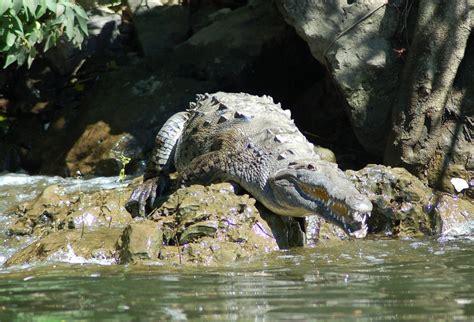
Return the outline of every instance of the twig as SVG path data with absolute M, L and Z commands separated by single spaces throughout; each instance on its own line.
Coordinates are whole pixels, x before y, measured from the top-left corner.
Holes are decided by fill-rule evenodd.
M 350 31 L 356 26 L 368 18 L 372 15 L 377 11 L 388 4 L 388 0 L 386 0 L 386 1 L 363 16 L 347 28 L 343 30 L 337 35 L 336 36 L 328 46 L 324 52 L 323 55 L 325 57 L 330 48 L 334 45 L 335 42 Z

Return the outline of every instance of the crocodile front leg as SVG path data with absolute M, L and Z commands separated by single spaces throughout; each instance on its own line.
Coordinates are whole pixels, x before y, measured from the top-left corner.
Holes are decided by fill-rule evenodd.
M 158 177 L 154 177 L 147 180 L 133 191 L 129 199 L 125 205 L 126 210 L 133 216 L 131 217 L 144 216 L 151 209 L 153 208 L 153 205 L 156 198 L 159 184 L 160 181 Z

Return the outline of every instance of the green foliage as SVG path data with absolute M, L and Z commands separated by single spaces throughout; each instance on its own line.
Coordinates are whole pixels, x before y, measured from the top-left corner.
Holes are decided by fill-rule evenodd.
M 3 56 L 4 62 L 4 68 L 15 62 L 20 66 L 26 62 L 29 68 L 37 55 L 45 52 L 52 47 L 56 45 L 57 41 L 63 36 L 77 46 L 80 46 L 88 32 L 87 27 L 88 16 L 84 10 L 72 0 L 0 0 L 0 60 Z

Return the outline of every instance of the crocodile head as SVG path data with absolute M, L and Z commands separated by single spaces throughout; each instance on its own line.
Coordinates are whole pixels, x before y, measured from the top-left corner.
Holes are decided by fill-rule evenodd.
M 320 160 L 316 161 L 292 163 L 289 167 L 278 171 L 269 180 L 269 187 L 274 197 L 274 201 L 277 205 L 279 214 L 291 216 L 304 216 L 312 214 L 317 214 L 342 228 L 347 234 L 356 238 L 362 238 L 366 236 L 367 230 L 366 220 L 372 211 L 372 205 L 368 197 L 360 193 L 335 164 Z

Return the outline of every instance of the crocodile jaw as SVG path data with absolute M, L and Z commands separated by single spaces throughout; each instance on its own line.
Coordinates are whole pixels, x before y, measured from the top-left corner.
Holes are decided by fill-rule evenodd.
M 351 236 L 357 238 L 362 238 L 366 236 L 367 232 L 367 227 L 366 220 L 370 215 L 371 207 L 364 206 L 365 198 L 358 193 L 358 191 L 350 189 L 349 192 L 355 195 L 344 198 L 339 198 L 333 195 L 331 195 L 327 188 L 318 185 L 310 186 L 304 183 L 295 181 L 295 185 L 298 187 L 297 190 L 301 190 L 301 194 L 304 198 L 312 201 L 319 205 L 319 214 L 323 216 L 326 219 L 340 226 Z M 360 200 L 360 204 L 356 203 Z M 343 188 L 347 189 L 347 186 Z
M 304 216 L 310 214 L 317 214 L 340 227 L 350 236 L 357 238 L 364 238 L 368 231 L 366 222 L 372 210 L 372 205 L 369 199 L 360 193 L 339 169 L 332 164 L 319 161 L 312 163 L 311 167 L 299 167 L 295 169 L 284 169 L 277 172 L 270 180 L 270 184 L 273 197 L 278 205 L 277 213 L 289 216 Z

